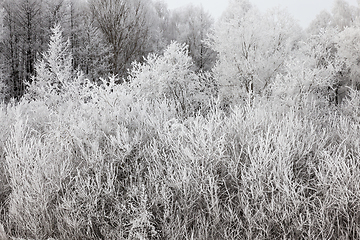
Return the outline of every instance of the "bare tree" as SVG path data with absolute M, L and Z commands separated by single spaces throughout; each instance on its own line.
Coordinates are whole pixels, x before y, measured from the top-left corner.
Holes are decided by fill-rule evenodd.
M 40 52 L 42 35 L 41 32 L 41 18 L 42 14 L 41 7 L 41 2 L 37 0 L 23 0 L 13 1 L 7 0 L 3 2 L 4 12 L 4 25 L 6 29 L 6 35 L 4 41 L 7 51 L 5 51 L 5 58 L 9 65 L 10 77 L 7 84 L 9 87 L 10 97 L 19 97 L 23 94 L 25 87 L 23 80 L 30 81 L 31 77 L 34 73 L 34 64 L 36 59 L 36 55 Z
M 144 54 L 149 37 L 148 12 L 146 6 L 147 3 L 143 0 L 92 0 L 89 2 L 90 6 L 90 10 L 94 19 L 96 20 L 97 26 L 102 32 L 108 45 L 111 49 L 112 55 L 112 73 L 120 76 L 124 76 L 132 61 L 137 60 Z

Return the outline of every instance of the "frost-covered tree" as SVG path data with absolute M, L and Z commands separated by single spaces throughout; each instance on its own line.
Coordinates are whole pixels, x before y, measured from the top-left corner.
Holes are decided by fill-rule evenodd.
M 189 46 L 189 53 L 193 60 L 197 70 L 209 71 L 213 66 L 215 62 L 216 54 L 205 42 L 213 26 L 214 21 L 210 14 L 205 11 L 202 6 L 187 5 L 187 7 L 174 10 L 172 13 L 173 23 L 173 27 L 172 27 L 175 32 L 174 40 L 181 43 L 184 43 Z
M 283 72 L 276 75 L 276 77 L 271 85 L 271 93 L 273 97 L 277 97 L 282 100 L 286 104 L 294 105 L 295 104 L 305 104 L 310 102 L 323 103 L 327 106 L 330 101 L 335 101 L 335 89 L 332 89 L 336 84 L 338 72 L 342 69 L 343 61 L 338 57 L 333 36 L 339 32 L 333 28 L 322 29 L 318 34 L 311 35 L 299 44 L 299 49 L 295 51 L 291 58 L 285 62 Z
M 191 4 L 184 7 L 171 10 L 169 10 L 165 2 L 158 1 L 153 4 L 154 19 L 155 18 L 154 24 L 157 30 L 151 33 L 156 35 L 155 48 L 158 53 L 162 51 L 173 41 L 174 41 L 188 45 L 189 54 L 192 58 L 195 64 L 196 70 L 208 71 L 213 67 L 216 58 L 216 54 L 205 42 L 212 29 L 214 21 L 211 15 L 204 10 L 202 6 L 195 6 Z
M 210 43 L 213 49 L 218 52 L 218 61 L 214 70 L 220 86 L 221 95 L 229 97 L 239 96 L 244 97 L 250 93 L 261 93 L 273 80 L 277 73 L 281 71 L 283 65 L 295 45 L 300 29 L 293 19 L 284 11 L 276 9 L 263 14 L 246 0 L 232 0 L 219 22 L 216 24 L 214 33 L 210 39 Z
M 314 73 L 316 81 L 312 81 L 311 89 L 315 89 L 314 86 L 322 86 L 323 89 L 327 88 L 330 89 L 329 94 L 334 96 L 329 98 L 335 100 L 333 101 L 339 103 L 351 86 L 357 88 L 359 84 L 357 80 L 360 77 L 358 52 L 359 30 L 359 7 L 350 5 L 347 1 L 341 0 L 335 0 L 333 6 L 331 13 L 323 11 L 312 22 L 307 30 L 308 35 L 300 52 L 307 57 L 303 62 L 307 70 Z
M 347 27 L 353 26 L 356 22 L 358 18 L 359 10 L 354 6 L 350 5 L 347 1 L 343 0 L 334 0 L 334 5 L 332 11 L 333 20 L 332 25 L 335 27 L 339 28 L 339 30 L 343 30 Z
M 324 31 L 329 28 L 333 25 L 333 16 L 328 12 L 324 10 L 325 11 L 320 12 L 316 17 L 310 24 L 307 30 L 308 34 L 310 35 L 314 34 L 318 34 L 322 31 Z
M 81 104 L 91 99 L 91 90 L 95 85 L 84 77 L 82 71 L 74 71 L 72 64 L 72 56 L 70 48 L 70 40 L 65 41 L 62 36 L 62 29 L 58 24 L 52 30 L 52 34 L 50 38 L 49 47 L 47 51 L 42 54 L 42 59 L 37 62 L 35 66 L 36 72 L 29 86 L 27 93 L 25 94 L 25 98 L 32 100 L 44 100 L 48 106 L 55 107 L 64 103 L 70 102 L 73 104 Z
M 337 55 L 345 62 L 347 70 L 349 71 L 349 76 L 350 78 L 348 84 L 352 86 L 353 88 L 360 89 L 360 83 L 359 78 L 360 80 L 360 27 L 348 27 L 338 34 L 336 38 Z
M 167 4 L 163 1 L 155 1 L 152 6 L 152 13 L 154 21 L 154 23 L 152 27 L 152 35 L 155 36 L 156 41 L 154 41 L 153 47 L 156 51 L 158 53 L 162 52 L 168 45 L 170 43 L 169 39 L 173 39 L 171 35 L 172 34 L 171 17 L 171 12 L 168 8 Z
M 36 75 L 33 78 L 33 82 L 30 87 L 29 91 L 34 94 L 38 96 L 46 96 L 50 94 L 57 94 L 63 92 L 67 85 L 72 81 L 73 75 L 72 60 L 72 56 L 70 50 L 70 44 L 69 40 L 64 41 L 62 37 L 62 31 L 60 25 L 56 25 L 52 30 L 52 35 L 50 38 L 49 49 L 43 54 L 43 58 L 35 64 Z
M 144 63 L 134 63 L 129 78 L 131 88 L 136 97 L 146 99 L 151 101 L 155 101 L 167 99 L 173 102 L 178 112 L 182 114 L 189 114 L 201 108 L 203 103 L 207 103 L 212 93 L 213 86 L 210 79 L 206 76 L 202 75 L 197 75 L 193 70 L 193 63 L 192 59 L 188 54 L 188 49 L 186 45 L 174 42 L 169 45 L 162 56 L 151 54 L 146 58 Z

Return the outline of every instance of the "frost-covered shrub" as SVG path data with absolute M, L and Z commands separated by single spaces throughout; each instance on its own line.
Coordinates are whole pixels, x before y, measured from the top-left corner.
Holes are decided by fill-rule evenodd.
M 141 63 L 135 62 L 129 76 L 130 87 L 137 98 L 143 98 L 152 101 L 156 101 L 166 99 L 171 101 L 175 106 L 178 113 L 187 115 L 201 109 L 204 103 L 208 101 L 211 94 L 209 91 L 214 85 L 210 77 L 205 74 L 198 75 L 194 72 L 192 59 L 188 54 L 188 49 L 186 45 L 173 42 L 168 47 L 162 56 L 151 54 L 145 59 L 145 63 Z

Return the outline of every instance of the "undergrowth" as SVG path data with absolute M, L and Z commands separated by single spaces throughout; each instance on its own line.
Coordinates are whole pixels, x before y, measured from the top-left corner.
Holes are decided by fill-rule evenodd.
M 320 107 L 315 104 L 308 104 L 304 107 L 284 105 L 280 101 L 259 98 L 251 105 L 238 106 L 224 111 L 216 101 L 210 105 L 208 113 L 182 117 L 166 99 L 159 101 L 138 100 L 134 101 L 113 101 L 109 98 L 87 103 L 65 102 L 56 107 L 47 105 L 45 101 L 26 101 L 1 107 L 0 116 L 0 195 L 1 219 L 8 235 L 31 239 L 159 239 L 360 239 L 360 162 L 359 158 L 360 128 L 355 98 L 341 107 Z

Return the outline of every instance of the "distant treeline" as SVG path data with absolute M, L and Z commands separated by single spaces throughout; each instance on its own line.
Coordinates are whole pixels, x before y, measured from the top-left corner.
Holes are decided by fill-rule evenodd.
M 25 82 L 31 82 L 35 73 L 35 63 L 42 58 L 41 54 L 47 50 L 52 27 L 56 24 L 61 24 L 65 37 L 69 39 L 73 58 L 73 68 L 82 70 L 91 79 L 97 79 L 110 73 L 117 75 L 121 78 L 125 76 L 129 67 L 134 60 L 142 61 L 143 57 L 149 53 L 161 53 L 171 41 L 186 43 L 189 47 L 189 51 L 198 70 L 209 70 L 214 62 L 214 53 L 203 42 L 213 23 L 212 17 L 200 7 L 189 6 L 181 9 L 170 11 L 165 3 L 148 0 L 52 0 L 5 0 L 0 3 L 0 18 L 2 22 L 0 34 L 1 73 L 0 78 L 2 87 L 7 99 L 21 97 L 24 93 L 26 86 Z

